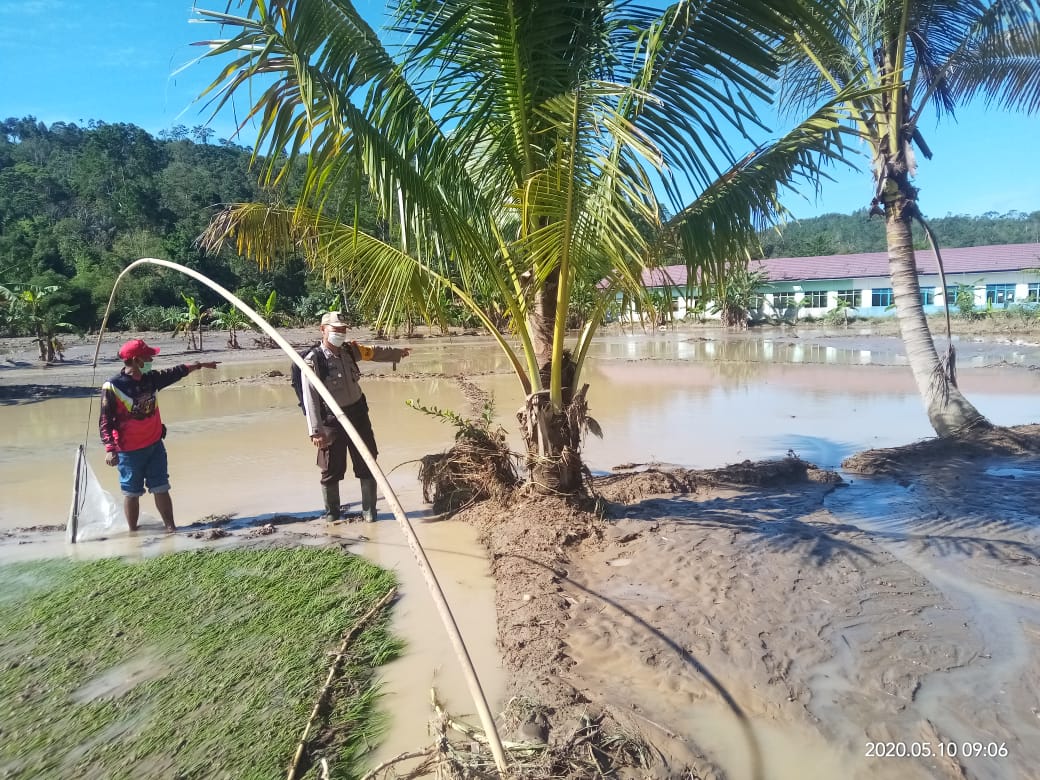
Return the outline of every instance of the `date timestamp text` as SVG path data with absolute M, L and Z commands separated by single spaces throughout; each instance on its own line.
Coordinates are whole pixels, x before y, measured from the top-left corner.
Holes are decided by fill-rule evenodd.
M 887 742 L 865 742 L 865 758 L 920 758 L 939 757 L 962 758 L 1003 758 L 1010 754 L 1005 742 L 958 741 L 941 741 L 936 743 L 922 742 Z

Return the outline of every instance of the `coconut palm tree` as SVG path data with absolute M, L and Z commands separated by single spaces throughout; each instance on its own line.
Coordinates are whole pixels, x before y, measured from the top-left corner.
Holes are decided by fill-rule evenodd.
M 821 154 L 834 156 L 842 125 L 834 109 L 822 108 L 789 134 L 765 146 L 748 142 L 763 129 L 750 105 L 769 99 L 779 41 L 797 32 L 810 39 L 822 29 L 798 0 L 703 0 L 658 7 L 603 0 L 403 0 L 396 5 L 394 30 L 384 43 L 348 0 L 243 2 L 241 15 L 199 10 L 202 18 L 221 24 L 231 37 L 208 42 L 211 56 L 230 58 L 208 91 L 217 112 L 238 95 L 250 102 L 244 116 L 259 123 L 257 153 L 264 156 L 268 182 L 280 181 L 298 158 L 307 158 L 304 192 L 298 205 L 280 208 L 261 204 L 232 204 L 214 219 L 200 243 L 211 248 L 231 237 L 240 252 L 264 264 L 295 249 L 348 285 L 362 307 L 373 307 L 381 324 L 408 310 L 436 320 L 443 300 L 467 305 L 508 356 L 526 399 L 520 414 L 533 481 L 563 493 L 577 491 L 582 483 L 581 444 L 588 423 L 581 370 L 593 334 L 617 295 L 642 296 L 641 271 L 664 257 L 683 256 L 704 289 L 720 281 L 731 267 L 744 268 L 757 229 L 778 215 L 777 189 L 799 174 L 815 175 Z M 371 190 L 385 223 L 376 235 L 365 234 L 350 209 L 321 209 L 322 197 L 350 183 Z M 566 332 L 576 298 L 586 295 L 589 278 L 602 279 L 579 334 Z M 738 138 L 752 152 L 740 157 L 728 139 Z
M 910 365 L 933 428 L 940 436 L 953 435 L 990 424 L 957 388 L 953 346 L 941 358 L 922 309 L 911 230 L 914 220 L 922 224 L 941 262 L 939 247 L 918 206 L 918 189 L 911 183 L 916 171 L 915 149 L 930 159 L 932 155 L 920 127 L 922 116 L 933 106 L 939 117 L 953 117 L 955 106 L 977 99 L 1000 108 L 1035 111 L 1040 105 L 1040 5 L 1035 0 L 843 0 L 844 12 L 831 47 L 818 45 L 827 38 L 791 37 L 783 90 L 793 106 L 803 107 L 859 86 L 861 94 L 846 101 L 855 128 L 871 152 L 875 188 L 871 211 L 885 218 L 891 280 L 897 314 Z M 949 310 L 947 305 L 947 338 L 949 334 Z

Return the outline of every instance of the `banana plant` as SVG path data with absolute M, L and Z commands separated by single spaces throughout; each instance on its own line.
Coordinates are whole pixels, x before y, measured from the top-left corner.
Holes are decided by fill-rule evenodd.
M 56 333 L 60 329 L 71 329 L 75 326 L 63 320 L 68 312 L 67 308 L 56 305 L 50 298 L 61 289 L 59 285 L 12 284 L 0 286 L 0 292 L 7 304 L 5 310 L 9 325 L 13 331 L 25 330 L 33 334 L 38 345 L 41 362 L 54 362 Z
M 253 296 L 254 306 L 255 310 L 267 321 L 272 324 L 276 312 L 277 300 L 277 292 L 272 289 L 266 300 L 262 302 L 259 297 L 255 295 Z M 267 336 L 262 335 L 260 341 L 263 347 L 274 347 L 274 341 Z
M 227 346 L 232 349 L 241 349 L 237 337 L 238 331 L 244 326 L 251 322 L 237 307 L 232 305 L 225 309 L 218 309 L 215 313 L 214 323 L 228 331 L 228 335 Z
M 193 351 L 201 351 L 203 347 L 202 340 L 202 320 L 204 312 L 193 297 L 181 292 L 180 294 L 185 304 L 185 308 L 174 313 L 173 321 L 174 327 L 172 335 L 176 335 L 180 333 L 185 333 L 189 349 Z M 196 330 L 199 334 L 196 339 Z

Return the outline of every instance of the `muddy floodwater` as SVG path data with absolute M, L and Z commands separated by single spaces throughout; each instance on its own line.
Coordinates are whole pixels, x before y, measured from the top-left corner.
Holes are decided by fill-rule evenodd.
M 898 340 L 845 334 L 828 338 L 808 333 L 742 336 L 671 333 L 614 335 L 596 342 L 585 371 L 590 409 L 605 437 L 588 439 L 584 456 L 595 473 L 620 465 L 656 463 L 702 468 L 793 453 L 819 466 L 836 469 L 844 457 L 861 450 L 903 444 L 932 435 Z M 266 352 L 267 357 L 237 360 L 193 376 L 161 393 L 176 517 L 183 530 L 225 513 L 248 526 L 275 514 L 302 515 L 277 531 L 316 544 L 332 533 L 375 562 L 399 571 L 403 596 L 395 612 L 395 629 L 409 643 L 405 657 L 386 668 L 386 705 L 394 714 L 394 728 L 377 760 L 427 743 L 428 695 L 432 685 L 455 712 L 473 713 L 461 676 L 399 529 L 382 501 L 379 521 L 326 527 L 309 518 L 321 509 L 314 455 L 288 380 L 266 376 L 274 369 L 286 371 L 286 359 Z M 517 383 L 493 343 L 471 339 L 413 342 L 413 355 L 393 372 L 381 365 L 363 379 L 380 450 L 379 461 L 414 521 L 444 587 L 496 712 L 504 705 L 504 681 L 496 653 L 493 587 L 484 553 L 471 527 L 429 519 L 416 479 L 419 458 L 450 447 L 453 431 L 445 422 L 407 407 L 406 400 L 472 414 L 455 374 L 493 395 L 496 415 L 519 450 L 514 417 L 521 400 Z M 924 683 L 918 695 L 929 715 L 958 740 L 975 740 L 970 717 L 958 714 L 973 701 L 999 712 L 1003 694 L 1013 699 L 1016 676 L 1036 665 L 1040 579 L 1033 570 L 1016 573 L 1023 581 L 1013 592 L 992 585 L 992 561 L 961 566 L 955 556 L 936 561 L 919 542 L 937 498 L 958 503 L 955 474 L 925 499 L 892 481 L 857 482 L 829 500 L 828 509 L 845 523 L 883 537 L 886 549 L 973 617 L 987 634 L 1002 640 L 986 668 Z M 40 400 L 24 399 L 0 403 L 0 534 L 18 528 L 64 524 L 68 515 L 75 447 L 86 442 L 89 462 L 108 491 L 119 491 L 115 471 L 105 466 L 97 435 L 97 400 L 84 392 Z M 969 399 L 995 424 L 1012 425 L 1040 420 L 1040 346 L 1008 343 L 959 343 L 960 385 Z M 105 540 L 67 546 L 54 534 L 12 536 L 0 546 L 0 561 L 51 556 L 145 555 L 237 543 L 234 535 L 215 542 L 147 533 L 131 540 L 121 529 Z M 859 766 L 855 733 L 842 731 L 843 742 L 825 747 L 762 723 L 761 738 L 778 758 L 761 778 L 828 777 Z M 735 777 L 750 777 L 736 737 L 709 705 L 673 718 L 705 737 L 716 761 Z M 0 369 L 0 384 L 44 383 L 53 372 L 77 372 L 72 385 L 98 384 L 113 370 L 110 364 L 95 376 L 81 365 L 47 370 Z M 833 722 L 842 718 L 834 681 L 822 663 L 815 684 L 815 717 Z M 1017 545 L 1039 544 L 1035 521 L 1019 520 L 1008 533 Z M 1014 490 L 1015 480 L 1037 480 L 1037 474 L 1016 472 L 991 474 L 990 491 Z M 1008 778 L 995 763 L 974 763 L 968 776 Z M 978 496 L 960 504 L 958 518 L 986 510 L 987 502 Z M 814 774 L 805 774 L 799 751 L 812 749 L 821 760 Z M 1040 734 L 1038 720 L 1014 728 L 1018 739 Z M 355 481 L 347 478 L 343 501 L 359 502 Z M 607 668 L 591 647 L 584 648 L 584 663 Z M 149 498 L 141 508 L 155 516 Z

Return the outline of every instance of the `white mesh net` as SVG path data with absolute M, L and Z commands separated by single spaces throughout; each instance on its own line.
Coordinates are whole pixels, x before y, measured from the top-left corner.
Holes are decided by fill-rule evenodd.
M 66 540 L 71 543 L 107 537 L 124 523 L 122 506 L 120 502 L 103 489 L 86 460 L 83 445 L 77 447 L 75 464 L 73 499 L 66 531 Z

